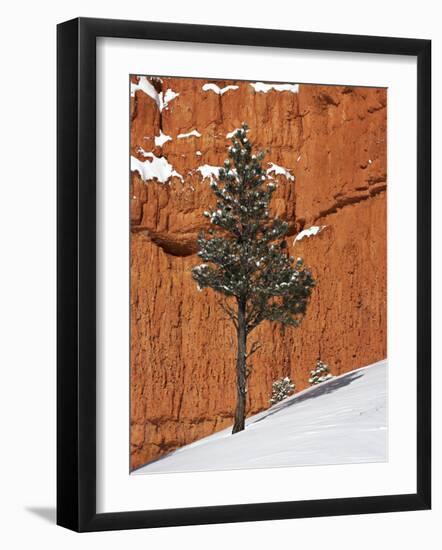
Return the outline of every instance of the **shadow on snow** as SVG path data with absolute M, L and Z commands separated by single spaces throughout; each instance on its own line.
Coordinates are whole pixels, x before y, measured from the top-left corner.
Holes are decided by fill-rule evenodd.
M 250 422 L 250 424 L 255 424 L 264 420 L 275 414 L 276 414 L 287 408 L 297 405 L 307 400 L 331 393 L 343 387 L 347 386 L 359 378 L 363 377 L 364 374 L 360 372 L 350 372 L 348 374 L 329 381 L 321 383 L 298 396 L 294 396 L 290 399 L 279 404 L 279 406 L 273 408 L 255 421 Z

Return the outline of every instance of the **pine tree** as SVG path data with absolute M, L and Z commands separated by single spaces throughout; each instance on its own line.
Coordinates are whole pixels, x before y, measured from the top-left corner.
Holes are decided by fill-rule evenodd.
M 279 218 L 269 219 L 269 204 L 277 186 L 273 181 L 267 182 L 268 177 L 261 164 L 265 153 L 253 154 L 248 136 L 248 125 L 244 123 L 233 136 L 227 159 L 217 178 L 210 185 L 217 200 L 215 209 L 203 212 L 214 227 L 209 230 L 207 236 L 203 233 L 198 237 L 199 255 L 204 262 L 192 269 L 192 274 L 200 289 L 210 287 L 223 296 L 219 304 L 234 324 L 237 336 L 236 382 L 237 396 L 233 433 L 243 430 L 245 425 L 247 381 L 251 368 L 245 362 L 261 346 L 257 341 L 252 344 L 251 349 L 247 351 L 247 338 L 256 327 L 266 320 L 293 327 L 298 326 L 305 313 L 311 292 L 315 284 L 311 272 L 304 266 L 301 258 L 295 259 L 288 255 L 286 237 L 288 230 L 288 223 Z
M 287 398 L 290 394 L 294 392 L 295 389 L 295 385 L 288 376 L 277 380 L 273 382 L 272 387 L 272 395 L 269 401 L 271 405 L 273 405 Z
M 328 371 L 330 370 L 328 365 L 319 359 L 318 359 L 316 363 L 315 369 L 313 369 L 310 373 L 309 383 L 313 386 L 330 379 L 334 376 Z

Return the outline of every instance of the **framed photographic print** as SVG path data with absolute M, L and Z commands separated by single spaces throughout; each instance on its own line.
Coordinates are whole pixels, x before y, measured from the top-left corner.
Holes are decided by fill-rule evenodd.
M 58 25 L 58 524 L 77 531 L 91 531 L 429 509 L 431 500 L 430 393 L 430 41 L 424 40 L 81 18 Z

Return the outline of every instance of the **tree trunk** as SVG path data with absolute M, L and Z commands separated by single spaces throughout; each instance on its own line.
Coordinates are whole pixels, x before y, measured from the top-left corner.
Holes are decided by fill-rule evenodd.
M 237 400 L 235 414 L 235 419 L 232 434 L 242 431 L 245 427 L 246 397 L 246 384 L 247 380 L 246 373 L 246 345 L 247 341 L 246 320 L 246 304 L 245 300 L 238 300 L 238 305 L 237 352 L 236 372 L 237 378 L 236 382 L 237 388 Z

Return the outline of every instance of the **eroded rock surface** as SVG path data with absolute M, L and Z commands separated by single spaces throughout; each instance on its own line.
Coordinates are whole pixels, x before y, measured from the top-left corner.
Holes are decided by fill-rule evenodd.
M 134 468 L 232 423 L 235 396 L 235 335 L 231 323 L 225 319 L 213 290 L 198 291 L 189 271 L 198 263 L 195 238 L 206 222 L 201 213 L 214 202 L 209 179 L 223 163 L 230 140 L 226 136 L 246 120 L 251 128 L 250 138 L 257 147 L 267 149 L 266 161 L 279 185 L 272 202 L 273 212 L 290 222 L 290 248 L 293 256 L 302 256 L 319 281 L 301 328 L 284 330 L 269 323 L 262 324 L 250 337 L 263 345 L 253 356 L 248 396 L 248 414 L 267 408 L 273 379 L 288 375 L 295 381 L 297 391 L 308 386 L 308 376 L 318 356 L 330 366 L 334 375 L 382 360 L 386 355 L 386 89 L 301 85 L 288 91 L 266 90 L 247 82 L 213 81 L 174 78 L 152 79 L 132 77 L 131 118 L 131 303 L 131 464 Z

